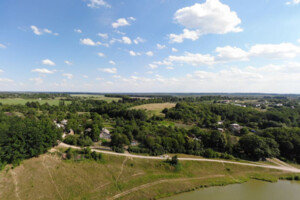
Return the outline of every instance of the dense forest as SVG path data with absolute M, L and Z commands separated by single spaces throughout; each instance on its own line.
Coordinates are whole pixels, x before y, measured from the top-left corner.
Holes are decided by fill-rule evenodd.
M 145 153 L 151 155 L 159 155 L 167 153 L 181 153 L 197 155 L 212 158 L 262 160 L 269 157 L 277 157 L 281 159 L 300 163 L 300 100 L 296 97 L 273 97 L 265 96 L 261 97 L 225 96 L 183 96 L 161 95 L 136 96 L 111 94 L 105 96 L 121 98 L 118 102 L 114 101 L 110 102 L 89 98 L 72 97 L 68 94 L 51 93 L 17 94 L 9 93 L 0 95 L 0 98 L 49 99 L 59 98 L 59 105 L 40 104 L 38 100 L 28 102 L 24 105 L 14 105 L 0 104 L 0 169 L 7 164 L 18 165 L 22 160 L 37 156 L 44 153 L 61 141 L 72 145 L 83 146 L 90 146 L 100 142 L 115 151 L 120 152 L 127 151 L 137 153 Z M 175 107 L 163 109 L 159 115 L 149 115 L 146 110 L 131 109 L 135 106 L 153 103 L 164 103 L 167 102 L 177 103 Z M 102 128 L 106 128 L 107 123 L 111 124 L 111 140 L 99 139 Z M 68 123 L 63 127 L 58 127 L 65 119 Z M 62 138 L 63 134 L 67 134 L 71 131 L 75 133 Z M 232 128 L 234 123 L 237 129 Z

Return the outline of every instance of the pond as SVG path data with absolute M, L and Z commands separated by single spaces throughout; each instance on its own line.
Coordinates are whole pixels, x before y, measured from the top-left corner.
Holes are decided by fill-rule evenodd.
M 248 182 L 241 184 L 236 184 L 225 186 L 205 188 L 206 189 L 201 189 L 194 191 L 185 193 L 162 199 L 165 200 L 300 200 L 300 182 L 283 181 L 279 181 L 275 183 L 264 182 L 262 181 L 252 180 Z

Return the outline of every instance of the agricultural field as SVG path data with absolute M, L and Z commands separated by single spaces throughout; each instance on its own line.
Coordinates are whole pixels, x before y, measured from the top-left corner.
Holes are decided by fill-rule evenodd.
M 4 104 L 15 105 L 24 105 L 28 102 L 40 102 L 38 103 L 43 104 L 48 103 L 50 105 L 59 105 L 59 103 L 61 99 L 58 98 L 54 99 L 31 99 L 15 98 L 6 98 L 4 99 L 0 99 L 0 103 Z M 72 103 L 69 101 L 65 101 L 65 103 Z
M 235 183 L 241 183 L 253 178 L 269 181 L 276 181 L 278 177 L 287 175 L 286 173 L 276 170 L 222 163 L 215 163 L 191 161 L 180 161 L 179 166 L 175 167 L 162 160 L 150 160 L 108 155 L 103 155 L 102 160 L 97 162 L 89 160 L 83 161 L 62 160 L 58 153 L 48 153 L 25 161 L 19 166 L 13 169 L 8 166 L 0 172 L 0 199 L 18 200 L 41 199 L 83 199 L 87 200 L 92 199 L 118 199 L 131 200 L 160 198 L 178 193 L 189 191 L 196 188 L 219 185 L 223 185 Z
M 113 101 L 117 101 L 116 102 L 120 100 L 121 100 L 121 98 L 109 97 L 105 97 L 104 95 L 100 95 L 86 94 L 72 94 L 69 96 L 73 97 L 77 97 L 85 99 L 100 100 L 107 101 L 109 103 Z
M 136 109 L 147 110 L 145 111 L 149 114 L 148 115 L 152 116 L 154 115 L 158 115 L 162 116 L 163 114 L 161 113 L 163 109 L 168 108 L 168 109 L 171 108 L 175 107 L 176 104 L 174 103 L 155 103 L 151 104 L 146 104 L 132 107 L 131 109 Z

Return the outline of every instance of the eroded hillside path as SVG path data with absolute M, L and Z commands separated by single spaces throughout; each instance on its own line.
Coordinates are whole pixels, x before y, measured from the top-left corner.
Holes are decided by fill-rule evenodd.
M 245 162 L 240 162 L 224 160 L 209 159 L 203 158 L 190 158 L 186 157 L 188 158 L 178 158 L 178 160 L 187 161 L 191 161 L 208 162 L 223 163 L 240 165 L 256 167 L 272 169 L 290 172 L 296 173 L 300 173 L 300 169 L 295 168 L 288 165 L 283 165 L 283 164 L 278 166 L 270 165 L 266 164 Z M 146 159 L 153 160 L 164 160 L 167 159 L 163 157 L 151 156 L 146 156 L 138 155 L 126 154 L 109 151 L 100 150 L 96 149 L 91 149 L 91 151 L 94 151 L 100 153 L 112 155 L 129 157 L 134 158 Z M 70 148 L 77 149 L 82 149 L 81 147 L 70 145 L 63 143 L 59 143 L 58 147 Z

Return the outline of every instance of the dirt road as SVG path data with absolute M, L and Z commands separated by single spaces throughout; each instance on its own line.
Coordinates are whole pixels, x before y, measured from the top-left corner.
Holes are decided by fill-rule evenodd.
M 192 161 L 207 162 L 224 163 L 240 165 L 248 166 L 265 168 L 279 170 L 291 172 L 296 173 L 300 173 L 300 169 L 295 168 L 287 165 L 283 165 L 277 166 L 264 164 L 256 163 L 246 163 L 233 161 L 221 160 L 210 159 L 200 158 L 178 158 L 178 160 L 187 161 Z M 112 155 L 129 157 L 133 158 L 146 159 L 160 160 L 164 160 L 167 159 L 163 157 L 149 156 L 136 155 L 119 153 L 108 151 L 101 150 L 95 149 L 90 149 L 93 151 L 100 153 Z M 70 145 L 63 143 L 61 143 L 57 146 L 60 147 L 70 148 L 77 149 L 81 149 L 81 147 Z

